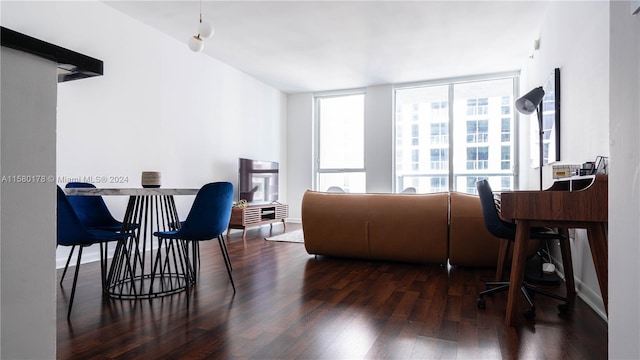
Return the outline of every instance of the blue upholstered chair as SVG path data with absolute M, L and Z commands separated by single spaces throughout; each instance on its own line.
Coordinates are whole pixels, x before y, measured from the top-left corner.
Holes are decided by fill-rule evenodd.
M 68 199 L 63 190 L 58 185 L 57 190 L 57 245 L 64 246 L 79 246 L 77 260 L 71 293 L 69 303 L 67 317 L 69 319 L 73 303 L 82 254 L 83 248 L 95 244 L 101 244 L 113 241 L 123 240 L 129 238 L 132 234 L 129 232 L 118 232 L 102 230 L 89 229 L 83 225 Z M 106 252 L 103 252 L 101 247 L 101 278 L 104 286 L 106 270 Z
M 122 222 L 116 220 L 112 215 L 101 196 L 72 196 L 68 198 L 69 202 L 77 214 L 79 219 L 86 228 L 93 229 L 116 231 L 120 231 L 122 228 Z M 66 188 L 96 188 L 93 184 L 80 182 L 70 182 L 65 185 Z
M 504 221 L 500 217 L 498 212 L 499 206 L 495 198 L 491 188 L 487 180 L 480 180 L 476 184 L 481 204 L 482 212 L 486 228 L 492 235 L 505 241 L 514 242 L 516 234 L 516 224 Z M 525 281 L 521 287 L 521 291 L 530 307 L 524 314 L 526 318 L 530 320 L 535 317 L 535 306 L 533 302 L 532 295 L 536 293 L 563 301 L 565 303 L 558 305 L 558 310 L 562 313 L 568 311 L 569 299 L 535 287 Z M 477 301 L 477 307 L 483 310 L 486 306 L 484 296 L 508 290 L 509 286 L 509 282 L 494 281 L 485 283 L 488 289 L 480 292 Z M 543 240 L 548 240 L 557 239 L 561 241 L 568 241 L 562 235 L 547 228 L 532 228 L 530 234 L 530 239 Z M 500 247 L 506 251 L 502 251 L 499 255 L 498 264 L 499 269 L 503 266 L 507 247 Z
M 86 228 L 94 230 L 119 231 L 122 229 L 122 222 L 116 220 L 112 215 L 101 196 L 69 196 L 68 200 L 81 222 Z M 93 184 L 82 182 L 70 182 L 65 185 L 66 188 L 96 188 Z M 76 247 L 72 245 L 60 282 L 62 284 L 72 257 Z
M 204 185 L 198 192 L 187 217 L 178 230 L 155 232 L 154 235 L 162 239 L 171 239 L 189 241 L 202 241 L 211 240 L 217 238 L 226 267 L 231 284 L 235 294 L 235 287 L 231 272 L 231 264 L 223 236 L 223 232 L 227 229 L 230 220 L 233 198 L 233 185 L 228 182 L 217 182 Z M 191 283 L 195 281 L 195 271 L 196 267 L 190 267 L 194 272 L 187 271 L 187 300 L 189 296 L 189 287 Z

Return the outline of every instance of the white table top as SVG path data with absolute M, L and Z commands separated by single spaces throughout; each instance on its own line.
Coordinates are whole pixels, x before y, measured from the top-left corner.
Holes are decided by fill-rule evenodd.
M 79 196 L 95 196 L 116 195 L 139 196 L 168 195 L 196 195 L 199 189 L 181 188 L 66 188 L 64 189 L 65 194 L 72 196 L 78 195 Z

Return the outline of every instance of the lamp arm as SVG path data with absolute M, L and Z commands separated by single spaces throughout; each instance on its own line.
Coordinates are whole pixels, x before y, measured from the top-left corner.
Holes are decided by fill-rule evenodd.
M 543 125 L 542 102 L 536 109 L 538 119 L 539 131 L 539 183 L 540 191 L 544 190 L 543 189 L 543 163 L 544 165 L 543 156 L 543 136 L 544 134 Z

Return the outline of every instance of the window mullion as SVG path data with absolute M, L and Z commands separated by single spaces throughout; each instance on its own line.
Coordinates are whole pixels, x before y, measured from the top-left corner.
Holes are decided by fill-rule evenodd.
M 454 145 L 454 136 L 455 132 L 454 119 L 454 83 L 448 85 L 448 100 L 449 104 L 448 109 L 449 131 L 448 144 L 449 148 L 448 155 L 449 155 L 448 162 L 448 185 L 449 191 L 454 191 L 454 156 L 455 152 Z

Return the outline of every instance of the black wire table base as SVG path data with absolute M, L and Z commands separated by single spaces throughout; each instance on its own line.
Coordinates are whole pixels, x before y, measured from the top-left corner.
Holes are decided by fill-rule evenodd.
M 193 266 L 188 254 L 193 253 L 187 241 L 182 240 L 160 239 L 152 234 L 157 231 L 177 230 L 180 226 L 173 196 L 169 195 L 139 195 L 130 197 L 125 215 L 123 230 L 132 231 L 134 236 L 124 241 L 120 241 L 117 245 L 107 277 L 104 290 L 110 297 L 118 299 L 148 299 L 170 295 L 184 291 L 188 288 L 187 279 L 195 279 Z
M 148 299 L 175 294 L 186 290 L 186 278 L 184 274 L 164 274 L 161 279 L 157 279 L 151 280 L 151 275 L 137 276 L 133 278 L 124 279 L 110 285 L 107 291 L 110 297 L 117 299 L 127 300 L 144 299 Z M 142 293 L 140 289 L 146 289 Z

